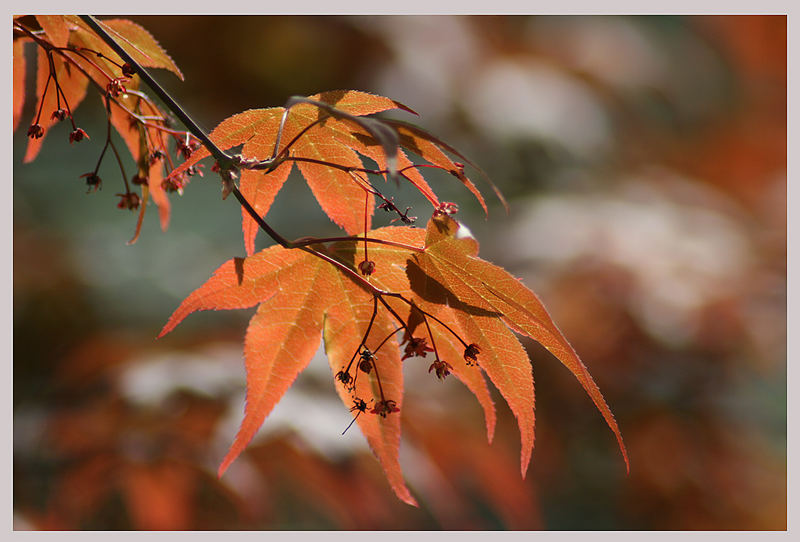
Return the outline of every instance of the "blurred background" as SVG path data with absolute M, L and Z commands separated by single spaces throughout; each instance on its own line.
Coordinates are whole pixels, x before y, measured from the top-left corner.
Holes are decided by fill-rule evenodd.
M 481 243 L 481 255 L 515 274 L 538 293 L 599 384 L 622 429 L 632 463 L 629 477 L 610 431 L 573 376 L 543 349 L 528 341 L 537 393 L 536 446 L 526 479 L 519 478 L 519 437 L 513 417 L 497 393 L 498 434 L 488 446 L 479 405 L 457 380 L 432 381 L 423 362 L 408 365 L 401 462 L 420 509 L 398 501 L 357 429 L 341 435 L 351 416 L 335 395 L 330 371 L 320 353 L 266 421 L 259 435 L 221 480 L 214 474 L 242 418 L 244 390 L 243 336 L 253 310 L 194 314 L 164 339 L 154 340 L 170 313 L 226 259 L 244 255 L 238 206 L 233 198 L 221 202 L 216 176 L 194 177 L 182 196 L 172 194 L 173 216 L 166 234 L 149 208 L 139 242 L 129 247 L 136 214 L 115 207 L 123 184 L 110 162 L 103 166 L 104 190 L 88 195 L 81 175 L 95 167 L 102 138 L 72 146 L 53 133 L 35 163 L 23 164 L 25 129 L 14 134 L 14 445 L 13 488 L 15 529 L 245 529 L 782 530 L 786 528 L 786 59 L 786 18 L 776 16 L 642 17 L 292 16 L 130 16 L 151 31 L 183 71 L 185 83 L 164 71 L 155 75 L 208 131 L 226 117 L 249 108 L 281 106 L 290 95 L 355 88 L 390 96 L 421 113 L 417 122 L 478 163 L 510 200 L 509 214 L 480 182 L 490 204 L 490 220 L 452 176 L 429 177 L 442 200 L 459 202 L 461 219 Z M 297 174 L 293 174 L 267 219 L 288 238 L 336 233 Z M 77 123 L 91 135 L 104 131 L 103 103 L 91 95 L 76 111 Z M 432 209 L 408 189 L 392 194 L 425 222 Z M 29 102 L 21 126 L 35 115 Z

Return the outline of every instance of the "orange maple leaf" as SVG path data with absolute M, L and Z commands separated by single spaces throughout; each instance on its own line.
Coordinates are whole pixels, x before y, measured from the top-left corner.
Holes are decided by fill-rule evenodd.
M 126 19 L 106 19 L 99 22 L 109 34 L 113 36 L 132 57 L 144 67 L 165 69 L 175 74 L 179 79 L 184 80 L 183 74 L 172 59 L 149 32 L 138 24 Z M 69 15 L 63 17 L 63 24 L 68 25 L 74 36 L 79 36 L 82 40 L 91 50 L 101 52 L 106 59 L 99 58 L 94 61 L 107 68 L 107 73 L 113 73 L 116 65 L 108 59 L 119 59 L 118 55 L 78 16 Z
M 348 136 L 353 129 L 351 125 L 333 117 L 311 104 L 300 103 L 293 106 L 286 119 L 281 136 L 282 149 L 275 148 L 281 122 L 285 109 L 281 107 L 249 110 L 232 116 L 222 121 L 208 136 L 223 151 L 242 144 L 241 154 L 245 159 L 262 160 L 269 158 L 277 151 L 282 151 L 289 147 L 287 159 L 272 171 L 242 170 L 240 185 L 241 192 L 261 217 L 266 215 L 276 195 L 288 177 L 295 161 L 321 207 L 332 220 L 350 235 L 364 231 L 365 218 L 364 213 L 365 192 L 357 180 L 343 168 L 363 168 L 363 164 L 352 146 L 342 143 L 340 138 Z M 408 107 L 391 99 L 359 91 L 326 91 L 309 98 L 334 106 L 340 111 L 357 116 L 368 115 L 392 109 L 401 109 L 414 113 Z M 243 228 L 246 254 L 252 254 L 258 226 L 243 209 Z M 173 171 L 170 175 L 178 175 L 211 154 L 203 147 Z M 374 210 L 374 201 L 368 208 L 366 220 L 368 230 Z
M 160 336 L 170 331 L 188 314 L 197 310 L 243 308 L 260 304 L 248 327 L 245 343 L 247 386 L 245 417 L 232 446 L 219 469 L 220 476 L 244 449 L 275 405 L 313 356 L 323 335 L 332 370 L 334 374 L 348 364 L 349 357 L 359 349 L 364 330 L 373 313 L 374 300 L 371 294 L 325 261 L 303 250 L 287 250 L 277 245 L 248 258 L 230 260 L 217 270 L 208 282 L 189 296 L 169 319 Z M 388 342 L 378 349 L 380 340 L 392 331 L 390 318 L 383 312 L 372 321 L 374 332 L 365 343 L 365 347 L 377 352 L 376 371 L 357 380 L 354 394 L 366 402 L 394 401 L 397 408 L 402 408 L 402 375 L 399 350 L 396 343 Z M 405 502 L 416 503 L 403 482 L 398 459 L 400 436 L 400 419 L 397 415 L 379 416 L 358 416 L 357 422 L 380 461 L 396 493 Z M 341 385 L 339 390 L 348 409 L 354 403 L 351 394 Z M 353 246 L 351 242 L 335 245 L 330 252 Z M 380 377 L 382 391 L 376 386 Z
M 485 373 L 502 394 L 518 420 L 522 442 L 521 469 L 524 477 L 534 441 L 534 393 L 530 361 L 511 329 L 536 339 L 557 356 L 579 379 L 617 436 L 627 466 L 627 454 L 615 421 L 592 379 L 533 293 L 505 271 L 477 257 L 477 243 L 471 239 L 458 237 L 458 223 L 446 216 L 432 218 L 426 231 L 405 227 L 390 227 L 369 231 L 369 239 L 390 243 L 369 242 L 369 257 L 376 265 L 369 282 L 326 261 L 310 251 L 273 246 L 249 257 L 230 259 L 176 309 L 158 337 L 165 335 L 191 313 L 199 310 L 244 308 L 259 305 L 247 329 L 245 344 L 247 395 L 244 420 L 232 446 L 219 468 L 220 475 L 244 449 L 273 408 L 312 358 L 322 337 L 338 393 L 347 408 L 356 412 L 356 421 L 380 462 L 395 493 L 408 504 L 416 504 L 404 482 L 398 458 L 403 391 L 402 362 L 398 345 L 406 342 L 406 353 L 419 355 L 434 354 L 433 368 L 441 379 L 451 372 L 474 393 L 485 411 L 488 439 L 492 438 L 495 421 L 494 407 L 481 372 Z M 342 241 L 326 245 L 313 245 L 313 249 L 351 269 L 365 258 L 363 242 Z
M 241 156 L 246 161 L 263 161 L 279 157 L 274 167 L 266 170 L 243 168 L 239 189 L 259 215 L 265 216 L 295 163 L 324 211 L 338 225 L 351 235 L 369 230 L 375 205 L 372 189 L 360 156 L 368 157 L 379 165 L 377 171 L 388 177 L 389 163 L 385 145 L 364 127 L 316 105 L 300 101 L 295 103 L 285 117 L 280 142 L 276 143 L 286 109 L 280 107 L 249 110 L 225 119 L 211 132 L 210 137 L 219 148 L 226 150 L 242 144 Z M 417 188 L 436 209 L 441 205 L 440 201 L 418 169 L 427 166 L 445 170 L 459 179 L 475 196 L 486 212 L 485 201 L 475 186 L 464 173 L 464 165 L 451 160 L 444 151 L 452 153 L 468 162 L 454 149 L 418 128 L 398 121 L 381 120 L 385 127 L 396 131 L 399 139 L 396 160 L 397 175 Z M 308 98 L 334 107 L 337 112 L 360 117 L 399 108 L 414 113 L 408 107 L 392 99 L 363 92 L 339 90 L 312 95 Z M 247 254 L 252 254 L 258 226 L 249 214 L 243 209 L 244 244 Z M 170 176 L 179 175 L 211 154 L 205 149 L 200 149 L 172 172 Z M 413 163 L 404 152 L 404 147 L 429 163 L 421 165 Z
M 448 309 L 481 346 L 480 365 L 501 392 L 517 418 L 522 440 L 521 467 L 524 476 L 533 446 L 533 381 L 527 364 L 521 361 L 518 343 L 505 326 L 540 343 L 567 367 L 577 378 L 596 406 L 615 435 L 628 470 L 629 461 L 619 428 L 599 389 L 577 354 L 557 327 L 536 295 L 505 270 L 477 257 L 479 243 L 461 229 L 456 221 L 446 216 L 432 218 L 427 233 L 424 252 L 412 256 L 421 273 L 421 280 L 412 281 L 412 287 L 427 288 L 431 282 L 441 289 L 435 302 L 448 304 Z M 422 305 L 429 303 L 422 294 Z

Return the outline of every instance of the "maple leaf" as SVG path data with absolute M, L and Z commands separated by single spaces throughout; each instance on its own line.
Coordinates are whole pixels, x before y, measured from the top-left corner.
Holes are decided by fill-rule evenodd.
M 373 405 L 389 400 L 402 410 L 402 367 L 398 345 L 389 341 L 378 349 L 381 340 L 393 330 L 388 316 L 383 312 L 371 319 L 375 302 L 371 294 L 327 262 L 306 251 L 273 246 L 245 259 L 236 258 L 223 264 L 205 284 L 190 295 L 172 315 L 159 336 L 169 333 L 186 315 L 197 310 L 243 308 L 261 304 L 249 325 L 245 340 L 245 360 L 247 379 L 245 417 L 229 452 L 223 460 L 219 470 L 220 476 L 245 448 L 274 406 L 309 362 L 323 337 L 333 373 L 339 372 L 359 349 L 367 322 L 372 322 L 373 332 L 363 345 L 372 351 L 377 351 L 374 370 L 357 378 L 354 395 Z M 403 480 L 399 465 L 400 417 L 392 412 L 385 416 L 361 415 L 356 421 L 379 460 L 396 494 L 405 502 L 416 504 Z M 352 405 L 353 395 L 339 382 L 338 390 L 348 408 Z M 352 245 L 352 242 L 336 244 L 332 250 Z
M 517 418 L 523 444 L 520 461 L 524 475 L 533 445 L 533 383 L 530 371 L 513 352 L 517 347 L 509 334 L 505 334 L 497 324 L 497 318 L 513 330 L 539 342 L 573 373 L 597 407 L 616 437 L 628 471 L 629 461 L 619 428 L 599 389 L 577 354 L 559 330 L 536 295 L 505 270 L 477 257 L 479 244 L 470 236 L 465 234 L 456 221 L 446 216 L 432 218 L 428 228 L 424 252 L 413 256 L 424 278 L 410 283 L 425 291 L 420 292 L 423 304 L 432 283 L 443 290 L 449 303 L 468 334 L 473 333 L 474 341 L 481 345 L 480 365 L 501 392 Z M 496 350 L 487 359 L 485 350 L 489 348 Z
M 306 98 L 294 98 L 289 101 L 292 110 L 287 114 L 285 108 L 258 109 L 246 111 L 223 120 L 209 135 L 218 147 L 225 150 L 242 144 L 241 154 L 244 161 L 262 161 L 278 157 L 276 165 L 265 171 L 243 168 L 240 182 L 241 192 L 260 216 L 265 216 L 295 163 L 323 209 L 333 221 L 351 235 L 369 229 L 374 209 L 374 200 L 359 154 L 375 161 L 386 178 L 392 171 L 415 186 L 437 210 L 442 204 L 418 169 L 402 149 L 406 148 L 428 162 L 430 166 L 445 170 L 457 178 L 476 196 L 484 211 L 488 213 L 485 201 L 475 185 L 464 173 L 464 165 L 449 159 L 445 150 L 472 164 L 454 149 L 421 129 L 407 123 L 390 120 L 377 121 L 363 116 L 399 108 L 414 113 L 407 106 L 388 98 L 357 91 L 329 91 Z M 242 210 L 245 251 L 252 255 L 258 226 L 246 211 Z M 211 154 L 207 149 L 201 149 L 170 174 L 177 176 Z M 505 204 L 503 197 L 495 187 L 499 198 Z M 278 148 L 279 133 L 283 145 Z
M 51 529 L 83 529 L 87 519 L 97 517 L 97 512 L 108 499 L 121 498 L 133 529 L 174 530 L 188 529 L 197 524 L 195 495 L 199 491 L 207 491 L 204 469 L 192 464 L 198 453 L 206 449 L 223 412 L 222 404 L 190 393 L 173 396 L 176 402 L 169 407 L 151 409 L 146 412 L 135 408 L 106 386 L 101 395 L 91 395 L 77 404 L 60 409 L 47 421 L 43 438 L 50 452 L 64 461 L 65 467 L 55 475 L 42 528 Z M 94 364 L 125 363 L 132 353 L 116 338 L 94 338 L 77 348 L 66 361 Z M 59 366 L 59 381 L 76 384 L 97 375 L 87 365 L 77 371 L 74 362 Z M 173 449 L 163 457 L 158 453 L 134 458 L 130 456 L 130 435 L 133 430 L 152 450 L 166 444 Z
M 380 170 L 389 170 L 389 161 L 383 146 L 368 134 L 366 134 L 361 130 L 355 129 L 348 132 L 340 132 L 336 134 L 337 139 L 345 143 L 352 149 L 376 162 Z M 417 188 L 435 208 L 439 206 L 439 200 L 423 176 L 406 154 L 401 147 L 397 149 L 396 166 L 399 174 Z
M 223 120 L 208 136 L 223 151 L 242 144 L 241 155 L 248 160 L 264 160 L 271 157 L 276 150 L 281 151 L 290 146 L 287 159 L 271 172 L 243 169 L 240 182 L 241 191 L 261 217 L 266 215 L 276 195 L 290 174 L 294 161 L 325 213 L 350 235 L 364 231 L 365 218 L 364 214 L 365 190 L 344 168 L 363 168 L 363 164 L 356 151 L 360 150 L 348 136 L 358 126 L 333 116 L 313 104 L 295 103 L 286 118 L 281 135 L 282 149 L 275 148 L 285 109 L 281 107 L 248 110 Z M 364 116 L 393 109 L 412 110 L 395 100 L 363 92 L 338 90 L 316 94 L 308 98 L 335 107 L 338 111 L 355 116 Z M 244 241 L 247 254 L 252 254 L 258 226 L 247 212 L 242 210 Z M 204 148 L 199 150 L 174 170 L 170 175 L 178 175 L 211 154 Z M 367 207 L 366 223 L 369 230 L 375 201 Z M 342 143 L 342 137 L 352 145 Z
M 220 475 L 245 448 L 273 408 L 312 358 L 322 337 L 338 392 L 347 409 L 361 411 L 355 419 L 380 462 L 395 493 L 408 504 L 415 502 L 404 482 L 399 463 L 400 417 L 395 409 L 402 411 L 403 377 L 398 341 L 427 340 L 434 348 L 426 349 L 417 342 L 413 354 L 424 355 L 433 350 L 438 376 L 445 377 L 450 371 L 470 389 L 484 409 L 488 440 L 492 439 L 496 415 L 482 372 L 495 384 L 518 420 L 522 445 L 520 458 L 523 477 L 530 460 L 534 437 L 534 392 L 530 360 L 511 329 L 537 340 L 557 356 L 578 378 L 617 436 L 627 466 L 627 455 L 616 423 L 593 380 L 534 294 L 505 271 L 478 258 L 476 241 L 458 237 L 458 224 L 447 216 L 431 218 L 426 231 L 405 227 L 390 227 L 369 231 L 369 257 L 376 265 L 368 283 L 353 272 L 348 273 L 308 249 L 288 249 L 275 245 L 247 258 L 235 258 L 222 265 L 205 284 L 189 295 L 172 315 L 158 337 L 164 336 L 194 311 L 245 308 L 259 305 L 245 336 L 245 361 L 247 380 L 245 415 L 239 431 L 219 470 Z M 350 241 L 313 245 L 313 249 L 351 269 L 366 257 L 363 242 Z M 401 328 L 407 333 L 398 339 Z M 367 414 L 366 403 L 373 405 Z
M 173 73 L 180 79 L 184 79 L 183 74 L 172 59 L 149 32 L 138 24 L 126 19 L 106 19 L 99 22 L 109 34 L 113 36 L 132 57 L 144 67 L 165 69 Z M 108 59 L 119 59 L 118 55 L 78 16 L 69 15 L 63 17 L 64 23 L 74 30 L 74 35 L 80 37 L 89 49 L 102 53 Z M 109 73 L 114 73 L 116 65 L 100 57 L 95 62 L 102 62 Z
M 484 198 L 474 184 L 464 173 L 464 165 L 451 160 L 443 150 L 451 152 L 474 167 L 472 163 L 456 150 L 420 128 L 408 123 L 395 120 L 386 120 L 387 124 L 397 131 L 402 146 L 434 165 L 450 173 L 461 181 L 476 198 L 487 215 L 488 211 Z M 495 190 L 501 200 L 505 205 L 505 200 L 499 192 Z

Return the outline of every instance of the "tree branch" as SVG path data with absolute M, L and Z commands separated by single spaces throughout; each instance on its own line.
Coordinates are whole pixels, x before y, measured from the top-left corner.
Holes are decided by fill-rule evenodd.
M 234 159 L 219 148 L 154 78 L 148 73 L 146 69 L 129 54 L 121 46 L 102 26 L 92 15 L 80 15 L 81 19 L 89 25 L 95 33 L 118 54 L 128 64 L 133 67 L 134 71 L 180 120 L 193 135 L 199 139 L 214 157 L 222 169 L 230 169 L 234 164 Z
M 166 107 L 176 115 L 192 135 L 198 138 L 219 164 L 225 190 L 232 192 L 240 204 L 265 232 L 276 242 L 286 249 L 297 248 L 310 253 L 332 264 L 376 296 L 389 295 L 397 295 L 377 288 L 346 265 L 308 246 L 314 243 L 312 239 L 304 238 L 294 242 L 289 241 L 269 226 L 241 193 L 232 181 L 233 171 L 239 169 L 240 161 L 221 150 L 184 110 L 148 72 L 144 67 L 122 48 L 120 44 L 104 29 L 97 19 L 90 15 L 80 15 L 81 19 L 130 66 L 142 80 L 164 103 Z M 295 103 L 309 103 L 325 110 L 332 115 L 354 121 L 366 129 L 383 144 L 385 149 L 390 150 L 393 146 L 396 155 L 397 134 L 386 134 L 387 128 L 374 119 L 361 119 L 339 111 L 327 104 L 300 97 L 293 97 L 287 105 L 286 111 Z M 387 244 L 395 244 L 377 240 L 371 241 Z M 387 158 L 392 158 L 391 153 L 387 151 Z M 391 165 L 388 170 L 392 173 L 393 169 Z

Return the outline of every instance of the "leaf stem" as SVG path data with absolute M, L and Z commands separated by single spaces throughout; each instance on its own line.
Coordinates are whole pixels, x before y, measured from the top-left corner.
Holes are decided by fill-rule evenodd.
M 406 324 L 403 320 L 391 306 L 384 300 L 382 296 L 377 297 L 386 308 L 394 317 L 406 332 L 411 335 L 410 331 Z M 401 294 L 391 294 L 392 297 L 397 297 L 410 304 Z
M 386 400 L 382 386 L 377 365 L 377 360 L 373 360 L 372 365 L 373 368 L 375 372 L 376 380 L 378 384 L 379 390 L 381 397 L 381 401 L 386 404 Z
M 441 360 L 440 359 L 433 334 L 430 327 L 425 312 L 421 311 L 423 317 L 423 321 L 425 324 L 434 350 L 434 354 L 437 361 Z
M 377 297 L 373 297 L 373 309 L 371 317 L 366 331 L 363 336 L 361 341 L 350 361 L 345 369 L 345 373 L 349 372 L 350 367 L 361 350 L 365 345 L 368 336 L 377 314 Z
M 460 341 L 465 348 L 469 345 L 456 333 L 446 324 L 435 316 L 422 310 L 417 307 L 423 314 L 431 318 L 441 325 L 451 333 L 454 337 Z
M 368 252 L 368 244 L 366 240 L 368 228 L 368 217 L 370 197 L 370 193 L 365 191 L 364 219 L 364 261 L 369 263 Z
M 97 164 L 95 171 L 95 175 L 99 169 L 99 168 L 105 153 L 109 146 L 110 146 L 117 160 L 121 175 L 122 175 L 126 194 L 130 194 L 130 189 L 122 160 L 112 140 L 111 122 L 110 97 L 107 92 L 106 97 L 106 106 L 108 114 L 107 121 L 107 133 L 106 142 Z
M 289 242 L 289 248 L 298 248 L 312 244 L 342 241 L 363 241 L 406 249 L 411 251 L 420 253 L 424 252 L 424 248 L 418 247 L 395 241 L 368 237 L 352 236 L 344 236 L 342 237 L 317 238 L 305 237 Z
M 41 102 L 39 106 L 39 110 L 38 110 L 36 119 L 35 124 L 39 124 L 41 119 L 41 114 L 43 107 L 48 88 L 49 88 L 49 84 L 52 77 L 52 71 L 50 71 L 42 94 Z
M 393 336 L 403 329 L 403 327 L 399 327 L 396 329 L 387 336 L 376 348 L 373 352 L 373 354 L 376 354 L 385 343 Z

